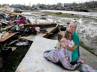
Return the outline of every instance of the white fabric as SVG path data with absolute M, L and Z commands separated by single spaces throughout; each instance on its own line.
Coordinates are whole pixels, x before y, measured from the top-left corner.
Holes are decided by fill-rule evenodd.
M 65 49 L 61 49 L 57 50 L 51 50 L 50 52 L 44 53 L 44 57 L 51 61 L 52 62 L 56 63 L 61 62 L 61 64 L 62 64 L 64 68 L 66 68 L 70 70 L 74 70 L 75 69 L 77 65 L 72 65 L 70 64 L 70 60 L 69 60 L 67 55 L 64 50 Z

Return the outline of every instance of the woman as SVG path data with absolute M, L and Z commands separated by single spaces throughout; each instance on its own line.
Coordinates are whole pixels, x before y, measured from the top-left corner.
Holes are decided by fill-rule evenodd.
M 78 61 L 80 56 L 79 53 L 79 47 L 80 43 L 78 34 L 76 33 L 76 29 L 77 25 L 73 22 L 70 22 L 67 27 L 66 31 L 65 32 L 61 32 L 60 35 L 61 35 L 61 39 L 59 39 L 60 44 L 59 42 L 60 47 L 59 45 L 60 48 L 53 50 L 49 51 L 45 51 L 44 53 L 44 57 L 48 60 L 52 62 L 56 63 L 60 62 L 64 68 L 65 68 L 69 70 L 74 70 L 78 65 Z M 66 44 L 66 40 L 67 38 L 71 38 L 71 39 L 74 43 L 75 45 L 70 47 L 67 45 Z M 72 51 L 71 55 L 69 55 L 68 56 L 67 51 Z M 72 59 L 69 59 L 70 58 Z

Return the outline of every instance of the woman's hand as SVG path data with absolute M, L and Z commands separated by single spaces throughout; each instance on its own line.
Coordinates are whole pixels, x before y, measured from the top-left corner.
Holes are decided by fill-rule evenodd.
M 75 50 L 72 46 L 72 48 L 69 48 L 69 50 L 73 52 Z
M 75 45 L 74 46 L 70 48 L 70 47 L 67 48 L 71 51 L 73 51 L 79 46 Z
M 67 42 L 66 38 L 62 38 L 60 41 L 60 46 L 63 48 L 67 48 L 67 45 L 66 40 Z

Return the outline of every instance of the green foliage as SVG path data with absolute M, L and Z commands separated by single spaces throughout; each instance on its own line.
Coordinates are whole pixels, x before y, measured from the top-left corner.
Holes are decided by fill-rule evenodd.
M 52 12 L 48 13 L 48 15 L 55 16 L 63 17 L 74 18 L 79 18 L 79 16 L 77 15 L 65 13 L 57 12 L 59 13 L 50 13 Z

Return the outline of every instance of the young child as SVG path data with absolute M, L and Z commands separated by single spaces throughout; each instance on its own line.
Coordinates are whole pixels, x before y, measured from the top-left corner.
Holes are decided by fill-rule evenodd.
M 68 44 L 67 51 L 66 52 L 68 53 L 66 53 L 69 58 L 70 62 L 72 61 L 72 51 L 68 49 L 70 48 L 73 48 L 74 44 L 73 40 L 67 40 L 67 46 Z
M 68 33 L 66 33 L 64 38 L 61 39 L 60 42 L 61 47 L 64 48 L 65 54 L 68 58 L 70 61 L 71 63 L 72 59 L 72 51 L 69 49 L 71 48 L 75 47 L 73 46 L 75 45 L 73 40 L 72 39 L 72 35 Z

